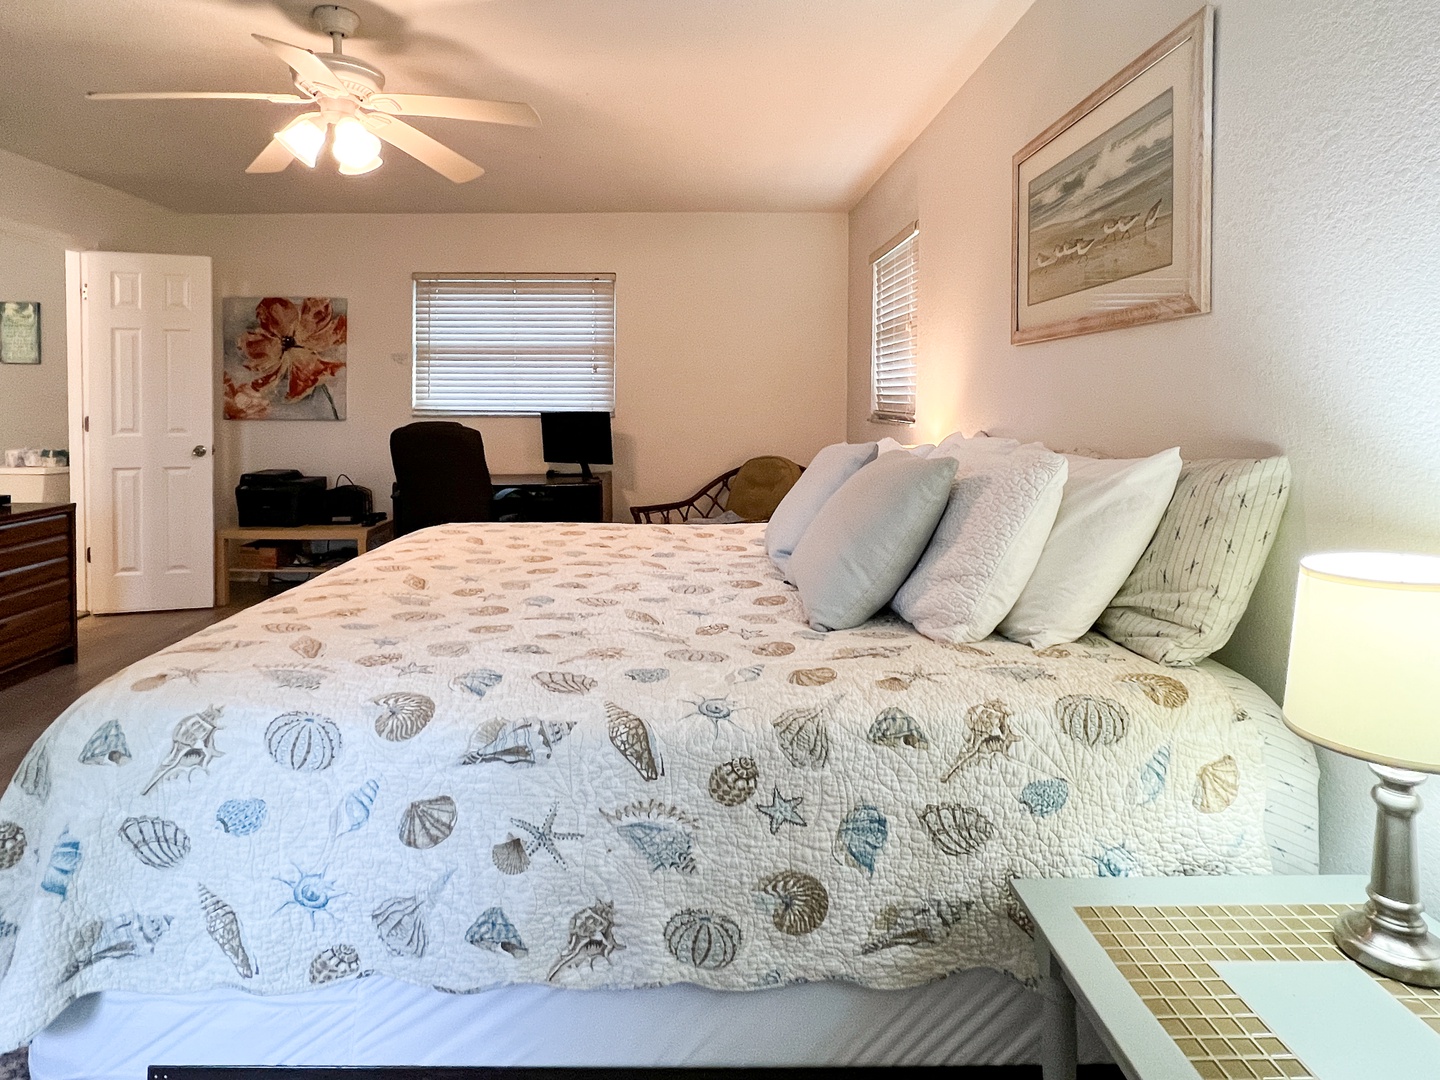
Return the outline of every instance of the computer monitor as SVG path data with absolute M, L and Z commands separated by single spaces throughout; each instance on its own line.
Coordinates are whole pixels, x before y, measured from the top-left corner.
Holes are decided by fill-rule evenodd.
M 593 464 L 614 464 L 609 412 L 548 412 L 540 414 L 543 456 L 548 463 L 580 463 L 583 477 L 592 478 L 589 466 Z

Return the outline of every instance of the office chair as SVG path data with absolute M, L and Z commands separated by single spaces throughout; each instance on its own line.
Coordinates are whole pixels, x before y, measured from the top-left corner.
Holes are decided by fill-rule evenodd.
M 456 422 L 427 421 L 408 424 L 391 432 L 390 447 L 395 478 L 392 495 L 396 536 L 442 523 L 494 520 L 493 489 L 480 432 Z

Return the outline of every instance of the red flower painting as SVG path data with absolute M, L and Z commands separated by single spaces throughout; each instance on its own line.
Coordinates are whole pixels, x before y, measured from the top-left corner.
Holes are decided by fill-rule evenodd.
M 259 299 L 226 298 L 224 302 L 225 359 L 224 368 L 225 415 L 227 419 L 343 419 L 347 336 L 346 300 L 317 297 L 268 297 Z

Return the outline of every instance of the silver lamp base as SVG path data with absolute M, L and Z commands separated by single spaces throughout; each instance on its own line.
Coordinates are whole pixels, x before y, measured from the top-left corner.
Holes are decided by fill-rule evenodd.
M 1333 928 L 1335 942 L 1347 956 L 1378 974 L 1411 985 L 1440 989 L 1440 939 L 1431 934 L 1423 917 L 1423 906 L 1419 897 L 1418 849 L 1413 819 L 1423 805 L 1414 790 L 1425 778 L 1425 774 L 1371 763 L 1370 767 L 1381 780 L 1371 791 L 1377 805 L 1376 830 L 1368 904 L 1343 914 Z

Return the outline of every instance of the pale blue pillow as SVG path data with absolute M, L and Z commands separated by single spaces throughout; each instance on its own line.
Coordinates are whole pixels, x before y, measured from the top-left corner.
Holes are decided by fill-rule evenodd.
M 845 629 L 862 624 L 889 602 L 921 556 L 947 506 L 957 463 L 951 458 L 920 458 L 910 454 L 893 453 L 882 455 L 846 480 L 815 516 L 788 561 L 788 577 L 797 587 L 811 626 L 817 630 Z
M 817 452 L 809 466 L 778 505 L 768 521 L 765 536 L 767 552 L 779 571 L 786 573 L 788 560 L 805 531 L 827 500 L 856 472 L 876 458 L 878 448 L 875 442 L 857 444 L 839 443 L 828 446 Z

